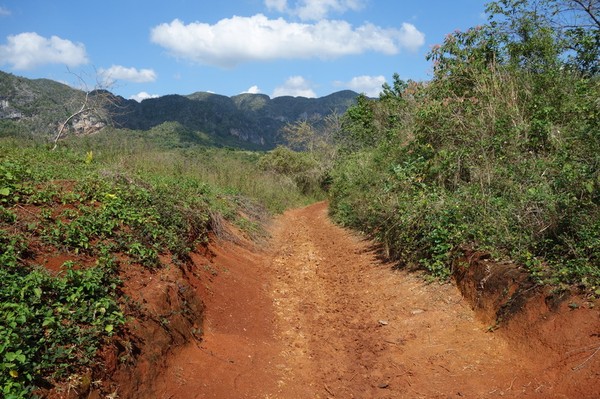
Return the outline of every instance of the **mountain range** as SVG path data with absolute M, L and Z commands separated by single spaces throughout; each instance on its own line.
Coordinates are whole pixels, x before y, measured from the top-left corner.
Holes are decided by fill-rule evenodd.
M 254 149 L 271 149 L 280 142 L 280 130 L 286 124 L 305 119 L 319 121 L 333 112 L 341 114 L 355 102 L 358 93 L 349 90 L 341 91 L 319 98 L 292 97 L 288 96 L 272 98 L 266 95 L 245 93 L 230 97 L 206 92 L 198 92 L 188 95 L 167 95 L 138 102 L 118 96 L 104 90 L 87 92 L 75 89 L 65 84 L 47 79 L 28 79 L 0 71 L 0 135 L 5 135 L 9 132 L 26 132 L 33 135 L 51 137 L 55 135 L 61 123 L 80 109 L 88 94 L 88 100 L 103 98 L 104 115 L 110 115 L 110 121 L 84 113 L 74 116 L 71 125 L 71 134 L 90 134 L 99 131 L 109 122 L 118 128 L 141 131 L 148 131 L 163 124 L 176 122 L 178 128 L 190 133 L 198 133 L 210 138 L 210 143 Z

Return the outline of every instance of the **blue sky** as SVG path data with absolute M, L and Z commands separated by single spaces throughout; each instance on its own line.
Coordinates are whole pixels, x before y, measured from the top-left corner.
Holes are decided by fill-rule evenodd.
M 126 98 L 140 98 L 170 94 L 190 94 L 197 91 L 207 91 L 230 96 L 245 92 L 263 93 L 273 97 L 284 95 L 318 97 L 348 88 L 375 96 L 385 81 L 390 82 L 395 72 L 403 79 L 428 80 L 431 76 L 431 65 L 424 59 L 430 48 L 441 42 L 446 34 L 457 29 L 463 30 L 485 22 L 484 9 L 485 1 L 467 0 L 216 0 L 105 0 L 101 1 L 73 0 L 0 0 L 0 70 L 29 78 L 49 78 L 76 86 L 81 84 L 77 76 L 82 77 L 88 88 L 94 88 L 97 83 Z

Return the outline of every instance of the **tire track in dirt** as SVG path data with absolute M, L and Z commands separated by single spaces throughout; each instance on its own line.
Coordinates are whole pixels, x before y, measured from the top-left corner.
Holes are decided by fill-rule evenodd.
M 397 270 L 377 259 L 372 243 L 329 222 L 326 203 L 319 203 L 308 207 L 289 211 L 276 219 L 271 229 L 272 238 L 267 249 L 259 250 L 223 243 L 214 249 L 216 256 L 203 268 L 219 271 L 197 290 L 207 303 L 203 340 L 173 353 L 161 378 L 156 383 L 156 398 L 204 398 L 318 399 L 328 398 L 567 398 L 569 389 L 556 389 L 556 373 L 548 372 L 547 364 L 540 366 L 538 357 L 524 351 L 518 353 L 500 334 L 489 332 L 488 327 L 477 320 L 474 313 L 453 284 L 426 283 L 418 274 Z
M 409 398 L 466 397 L 479 398 L 542 393 L 551 386 L 547 381 L 536 381 L 529 371 L 527 360 L 512 353 L 506 342 L 496 335 L 486 332 L 486 327 L 475 320 L 473 313 L 453 285 L 426 284 L 420 277 L 401 271 L 391 271 L 391 265 L 382 264 L 376 257 L 370 243 L 334 225 L 328 220 L 326 205 L 322 203 L 288 213 L 274 231 L 274 247 L 278 248 L 271 264 L 271 273 L 276 277 L 272 287 L 281 340 L 287 348 L 285 355 L 287 363 L 283 379 L 284 384 L 305 386 L 305 392 L 297 397 L 310 398 Z

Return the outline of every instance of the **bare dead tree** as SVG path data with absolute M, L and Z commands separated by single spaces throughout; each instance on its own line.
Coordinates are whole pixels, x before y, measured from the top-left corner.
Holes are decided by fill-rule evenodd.
M 79 121 L 83 123 L 84 129 L 86 121 L 90 123 L 96 121 L 95 131 L 112 124 L 112 113 L 119 107 L 116 97 L 108 90 L 106 80 L 103 82 L 97 79 L 94 88 L 90 90 L 87 84 L 81 75 L 73 73 L 69 70 L 78 80 L 84 94 L 82 99 L 77 98 L 73 99 L 74 109 L 59 125 L 56 133 L 53 139 L 53 144 L 52 151 L 57 148 L 59 140 L 64 137 L 70 128 L 75 129 L 75 123 Z

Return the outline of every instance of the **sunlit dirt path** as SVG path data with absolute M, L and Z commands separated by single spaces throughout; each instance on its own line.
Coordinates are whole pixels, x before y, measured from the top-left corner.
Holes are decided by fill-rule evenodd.
M 513 349 L 501 334 L 490 332 L 488 327 L 477 320 L 473 312 L 452 284 L 427 284 L 417 275 L 397 270 L 377 259 L 372 243 L 329 222 L 326 203 L 319 203 L 305 208 L 289 211 L 277 219 L 271 229 L 272 238 L 267 249 L 245 249 L 226 243 L 218 246 L 213 263 L 205 265 L 215 278 L 200 289 L 206 303 L 206 316 L 203 340 L 174 352 L 161 378 L 155 382 L 157 398 L 474 398 L 519 397 L 554 398 L 571 397 L 566 390 L 557 388 L 555 375 L 533 364 L 531 354 Z

